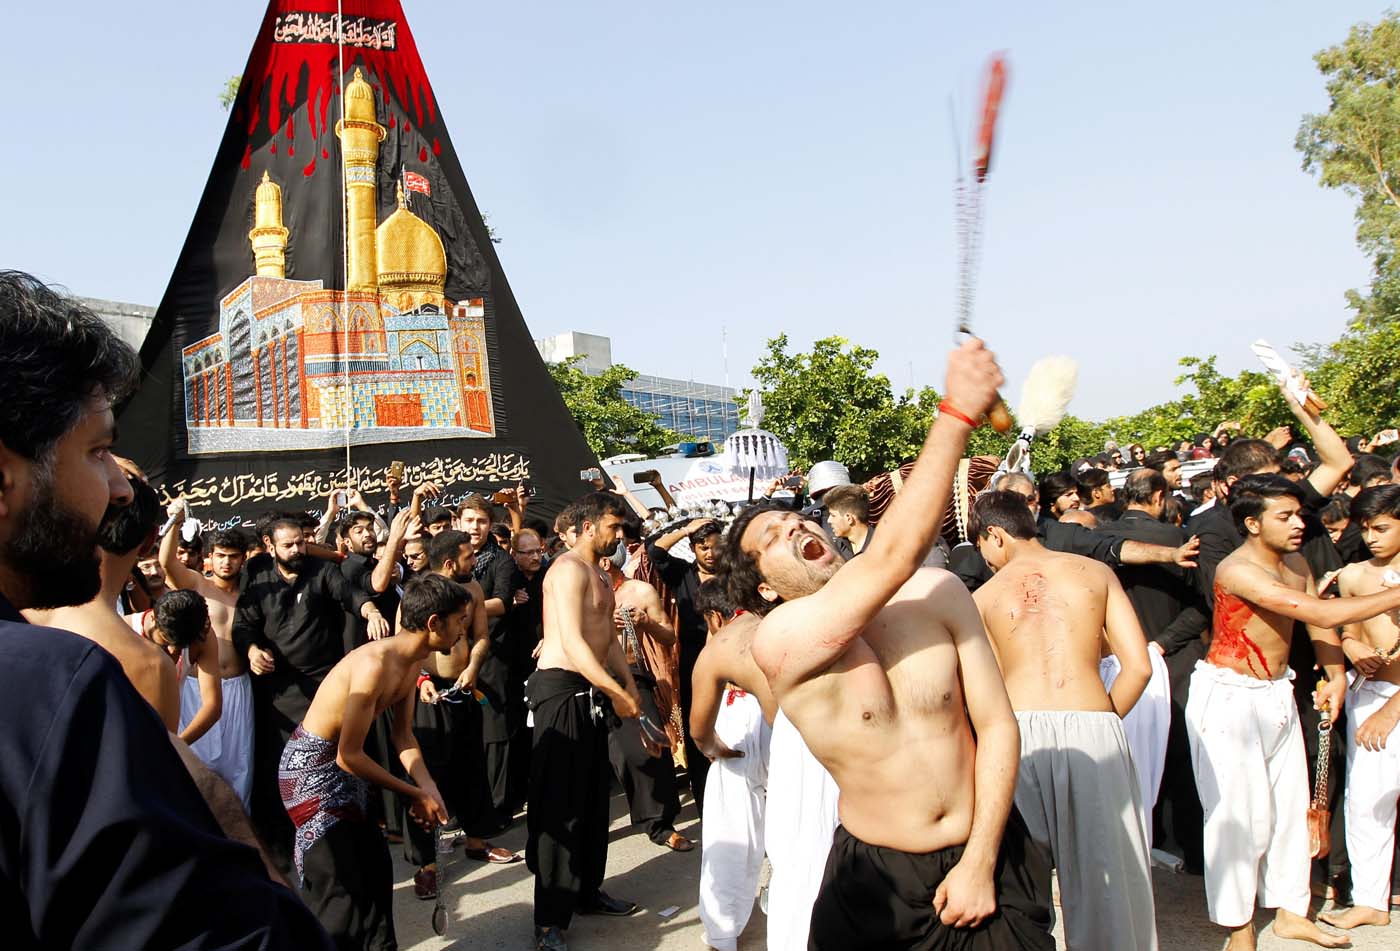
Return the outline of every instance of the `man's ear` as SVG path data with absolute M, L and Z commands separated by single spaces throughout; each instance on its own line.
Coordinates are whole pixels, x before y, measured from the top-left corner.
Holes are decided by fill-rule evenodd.
M 1247 534 L 1253 536 L 1260 534 L 1262 525 L 1260 519 L 1253 517 L 1246 517 L 1244 520 L 1244 526 Z
M 760 581 L 757 587 L 757 591 L 762 598 L 771 603 L 777 603 L 780 599 L 778 593 L 766 582 Z

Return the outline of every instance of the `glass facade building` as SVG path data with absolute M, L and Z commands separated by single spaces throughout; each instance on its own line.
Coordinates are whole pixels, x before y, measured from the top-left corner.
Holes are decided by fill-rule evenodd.
M 623 388 L 622 396 L 629 404 L 658 416 L 661 425 L 683 435 L 707 438 L 718 445 L 739 428 L 739 406 L 734 402 L 735 390 L 727 387 L 644 375 L 638 375 Z

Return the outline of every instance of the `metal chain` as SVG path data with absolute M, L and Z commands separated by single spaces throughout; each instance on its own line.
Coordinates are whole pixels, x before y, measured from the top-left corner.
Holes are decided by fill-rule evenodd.
M 1318 754 L 1313 798 L 1315 808 L 1325 808 L 1328 801 L 1328 780 L 1330 769 L 1331 721 L 1326 711 L 1322 711 L 1319 727 L 1319 735 Z

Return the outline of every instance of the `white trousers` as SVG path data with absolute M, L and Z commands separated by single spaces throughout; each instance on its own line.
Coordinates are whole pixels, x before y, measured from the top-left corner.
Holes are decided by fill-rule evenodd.
M 795 727 L 780 710 L 772 727 L 764 837 L 772 872 L 768 888 L 767 951 L 806 951 L 812 911 L 838 822 L 839 789 L 830 774 L 811 753 Z
M 1170 676 L 1163 657 L 1150 647 L 1147 651 L 1151 665 L 1151 677 L 1139 700 L 1121 721 L 1139 782 L 1142 806 L 1147 817 L 1147 843 L 1150 850 L 1152 844 L 1152 815 L 1157 799 L 1163 774 L 1171 717 Z M 1122 669 L 1117 656 L 1110 655 L 1100 660 L 1100 674 L 1106 690 L 1110 690 Z
M 253 720 L 251 679 L 248 673 L 222 680 L 222 705 L 220 717 L 201 738 L 191 745 L 192 751 L 213 771 L 229 782 L 242 802 L 245 810 L 249 810 L 252 780 Z M 197 677 L 181 677 L 181 703 L 179 730 L 183 731 L 197 713 L 202 703 Z
M 1191 677 L 1186 719 L 1195 777 L 1204 813 L 1205 883 L 1210 921 L 1233 929 L 1252 921 L 1256 903 L 1306 916 L 1309 908 L 1310 851 L 1306 815 L 1310 800 L 1309 773 L 1289 670 L 1287 678 L 1259 680 L 1199 660 Z
M 731 749 L 745 754 L 741 757 L 717 759 L 711 764 L 705 787 L 699 903 L 699 913 L 705 932 L 705 942 L 716 951 L 736 951 L 737 939 L 747 925 L 753 909 L 764 852 L 764 820 L 770 731 L 757 698 L 730 687 L 724 696 L 715 724 L 716 737 Z
M 1389 910 L 1397 799 L 1400 795 L 1400 730 L 1392 731 L 1383 750 L 1371 751 L 1356 745 L 1356 729 L 1384 705 L 1400 688 L 1396 684 L 1367 680 L 1350 698 L 1347 721 L 1347 774 L 1344 811 L 1347 849 L 1351 867 L 1354 904 L 1385 912 Z

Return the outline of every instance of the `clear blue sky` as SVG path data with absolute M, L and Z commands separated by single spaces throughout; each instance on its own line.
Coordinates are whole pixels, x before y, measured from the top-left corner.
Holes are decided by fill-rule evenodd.
M 881 351 L 881 367 L 897 386 L 939 382 L 952 328 L 955 258 L 948 95 L 970 111 L 986 53 L 1006 49 L 1011 71 L 988 207 L 975 325 L 1003 356 L 1013 404 L 1025 371 L 1040 354 L 1065 352 L 1082 362 L 1075 413 L 1095 418 L 1131 411 L 1172 395 L 1177 356 L 1217 352 L 1228 371 L 1253 365 L 1248 343 L 1263 335 L 1279 346 L 1333 337 L 1345 323 L 1344 290 L 1366 284 L 1368 267 L 1354 244 L 1351 200 L 1304 175 L 1292 143 L 1301 115 L 1327 106 L 1312 55 L 1385 7 L 1348 0 L 1153 4 L 725 2 L 686 5 L 559 1 L 494 4 L 407 0 L 405 9 L 472 188 L 504 241 L 497 250 L 535 336 L 575 329 L 612 336 L 615 359 L 647 373 L 721 382 L 721 327 L 728 327 L 730 381 L 741 386 L 769 336 L 786 331 L 797 345 L 834 333 Z M 265 7 L 260 2 L 102 4 L 72 0 L 12 7 L 0 81 L 10 102 L 0 178 L 7 183 L 0 266 L 28 269 L 82 294 L 155 305 L 162 296 L 227 116 L 215 101 L 225 78 L 241 71 Z

